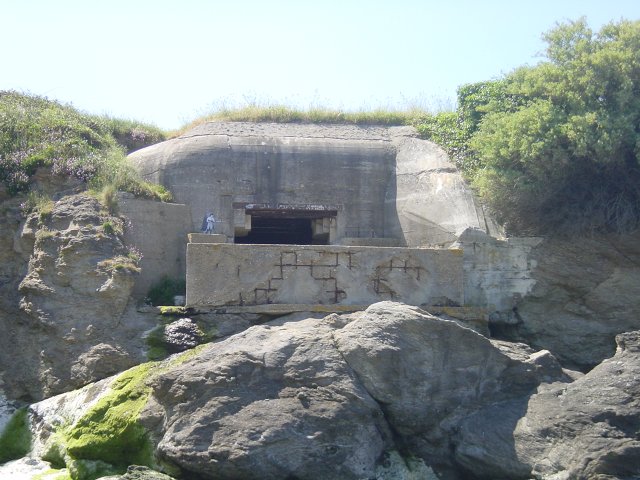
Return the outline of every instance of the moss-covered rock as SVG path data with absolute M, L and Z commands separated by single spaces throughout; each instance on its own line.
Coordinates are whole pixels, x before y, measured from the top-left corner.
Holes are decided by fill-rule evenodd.
M 27 409 L 19 409 L 14 414 L 0 435 L 0 463 L 2 463 L 23 457 L 29 452 L 31 445 L 31 435 L 29 427 Z
M 66 432 L 67 444 L 67 453 L 75 459 L 94 460 L 101 460 L 116 465 L 127 466 L 132 464 L 153 465 L 152 447 L 147 437 L 145 430 L 137 421 L 140 412 L 147 402 L 150 390 L 145 381 L 158 364 L 146 363 L 125 372 L 114 381 L 111 387 L 111 392 L 97 402 L 93 408 Z M 78 478 L 87 478 L 91 475 L 72 475 Z
M 99 480 L 174 480 L 174 478 L 168 475 L 158 472 L 147 467 L 134 465 L 128 467 L 127 471 L 124 475 L 120 475 L 111 477 L 104 477 Z
M 199 349 L 194 349 L 183 354 L 174 356 L 162 362 L 151 362 L 139 365 L 124 372 L 114 379 L 105 391 L 81 416 L 55 427 L 47 441 L 41 456 L 55 468 L 66 468 L 71 480 L 93 480 L 101 477 L 124 474 L 131 465 L 146 466 L 152 468 L 161 468 L 154 456 L 154 445 L 145 428 L 139 421 L 140 414 L 147 402 L 151 393 L 150 381 L 161 373 L 192 358 Z

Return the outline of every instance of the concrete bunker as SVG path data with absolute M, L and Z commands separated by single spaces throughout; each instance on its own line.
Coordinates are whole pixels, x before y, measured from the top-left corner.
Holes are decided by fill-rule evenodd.
M 458 308 L 466 304 L 468 280 L 463 268 L 463 253 L 453 245 L 464 228 L 482 229 L 486 234 L 500 236 L 499 230 L 474 199 L 461 176 L 439 146 L 419 138 L 414 128 L 342 125 L 272 124 L 209 122 L 177 138 L 137 151 L 129 157 L 146 179 L 165 185 L 184 208 L 190 243 L 175 253 L 175 266 L 170 252 L 158 258 L 167 271 L 186 265 L 187 306 L 223 310 L 236 307 L 259 309 L 280 305 L 288 311 L 297 304 L 307 312 L 310 305 L 354 309 L 386 298 L 411 304 Z M 204 213 L 212 211 L 216 219 L 215 235 L 198 234 Z M 138 244 L 145 256 L 146 244 L 167 244 L 170 235 L 142 238 Z M 176 234 L 184 242 L 184 227 Z

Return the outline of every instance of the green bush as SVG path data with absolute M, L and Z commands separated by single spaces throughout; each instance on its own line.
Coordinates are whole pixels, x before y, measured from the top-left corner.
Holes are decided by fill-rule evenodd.
M 165 275 L 163 278 L 151 287 L 147 295 L 148 300 L 152 305 L 157 306 L 174 305 L 174 297 L 177 295 L 185 295 L 186 289 L 186 284 L 185 280 L 172 279 Z
M 534 67 L 519 68 L 505 78 L 507 97 L 491 102 L 469 144 L 479 161 L 472 175 L 473 183 L 509 230 L 516 233 L 570 233 L 600 231 L 628 232 L 640 227 L 640 22 L 623 21 L 603 27 L 599 33 L 592 33 L 583 19 L 558 26 L 546 34 L 548 60 Z
M 421 134 L 445 148 L 490 209 L 511 234 L 573 234 L 597 231 L 630 232 L 640 226 L 640 21 L 622 21 L 607 25 L 597 33 L 590 31 L 584 19 L 559 25 L 546 34 L 547 59 L 536 66 L 520 68 L 498 80 L 467 85 L 458 88 L 458 111 L 423 118 L 416 125 Z

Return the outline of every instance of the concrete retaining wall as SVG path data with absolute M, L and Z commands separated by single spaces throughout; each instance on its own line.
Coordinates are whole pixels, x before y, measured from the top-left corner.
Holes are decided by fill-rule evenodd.
M 187 307 L 235 305 L 281 304 L 331 304 L 362 305 L 390 299 L 416 305 L 463 304 L 462 250 L 365 247 L 267 245 L 201 244 L 192 243 L 187 245 Z
M 120 194 L 118 202 L 119 213 L 126 217 L 129 221 L 125 229 L 124 239 L 127 245 L 134 246 L 142 253 L 143 257 L 140 264 L 141 272 L 136 280 L 133 293 L 137 297 L 145 297 L 150 287 L 165 275 L 177 279 L 184 279 L 186 274 L 185 247 L 188 232 L 192 231 L 192 222 L 189 208 L 185 205 L 137 199 L 127 194 Z

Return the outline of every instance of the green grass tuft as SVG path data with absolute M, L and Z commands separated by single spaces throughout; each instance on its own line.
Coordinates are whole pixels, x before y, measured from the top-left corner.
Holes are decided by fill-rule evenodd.
M 141 270 L 136 260 L 130 256 L 125 256 L 120 255 L 100 261 L 97 265 L 99 271 L 102 271 L 110 274 L 116 272 L 139 273 Z

